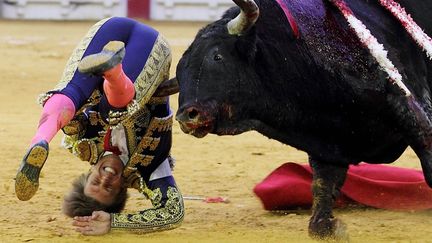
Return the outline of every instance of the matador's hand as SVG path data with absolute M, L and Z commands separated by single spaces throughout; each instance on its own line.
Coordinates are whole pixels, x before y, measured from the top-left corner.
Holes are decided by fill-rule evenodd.
M 74 217 L 72 225 L 76 227 L 75 231 L 79 232 L 84 235 L 101 235 L 105 234 L 109 232 L 111 227 L 111 216 L 110 214 L 103 211 L 94 211 L 91 216 L 78 216 Z

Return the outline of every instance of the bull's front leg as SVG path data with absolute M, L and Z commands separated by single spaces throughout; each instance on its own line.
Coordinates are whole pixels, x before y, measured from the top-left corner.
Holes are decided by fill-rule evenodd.
M 331 240 L 344 241 L 348 240 L 348 236 L 345 225 L 339 220 L 334 217 L 332 211 L 335 200 L 340 195 L 340 190 L 345 180 L 348 168 L 348 165 L 344 166 L 339 166 L 315 160 L 310 156 L 309 162 L 313 170 L 313 182 L 312 187 L 313 199 L 312 216 L 309 225 L 309 235 L 313 238 L 321 240 Z

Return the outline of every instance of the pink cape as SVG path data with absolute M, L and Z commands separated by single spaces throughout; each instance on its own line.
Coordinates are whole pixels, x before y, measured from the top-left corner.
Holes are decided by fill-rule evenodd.
M 369 164 L 362 164 L 355 166 L 350 166 L 345 183 L 341 190 L 341 196 L 337 201 L 336 206 L 340 206 L 352 203 L 355 203 L 377 208 L 396 210 L 423 210 L 432 208 L 432 190 L 426 183 L 422 171 L 413 169 L 401 168 L 392 166 Z M 312 171 L 309 165 L 305 164 L 298 164 L 289 162 L 282 165 L 265 178 L 262 182 L 256 185 L 254 189 L 255 194 L 260 198 L 266 210 L 279 210 L 303 207 L 310 208 L 312 203 L 311 185 L 312 181 Z

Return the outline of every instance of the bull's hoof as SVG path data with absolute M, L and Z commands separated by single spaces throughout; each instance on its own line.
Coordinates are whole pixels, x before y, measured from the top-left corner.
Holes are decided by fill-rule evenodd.
M 26 201 L 30 199 L 34 196 L 38 189 L 39 185 L 39 178 L 40 172 L 48 156 L 48 144 L 44 139 L 32 146 L 24 157 L 22 162 L 18 170 L 15 180 L 15 194 L 19 200 Z
M 125 47 L 123 42 L 119 41 L 110 41 L 105 45 L 100 53 L 89 55 L 83 58 L 78 65 L 78 69 L 81 73 L 97 75 L 102 75 L 106 71 L 116 66 L 117 64 L 121 63 L 125 55 Z
M 349 242 L 349 238 L 346 225 L 341 220 L 333 218 L 334 219 L 321 219 L 315 222 L 310 222 L 309 227 L 309 233 L 310 237 L 316 240 L 334 242 Z

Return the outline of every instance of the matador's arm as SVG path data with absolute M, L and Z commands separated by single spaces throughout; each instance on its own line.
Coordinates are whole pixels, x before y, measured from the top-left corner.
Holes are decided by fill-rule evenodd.
M 134 213 L 127 214 L 125 213 L 119 213 L 111 214 L 111 230 L 115 230 L 119 229 L 137 231 L 141 233 L 145 233 L 171 229 L 178 227 L 183 220 L 184 214 L 184 205 L 182 196 L 176 185 L 173 177 L 171 176 L 149 181 L 147 187 L 144 182 L 142 190 L 145 195 L 152 201 L 153 208 L 148 209 Z

